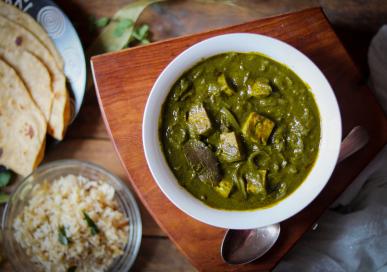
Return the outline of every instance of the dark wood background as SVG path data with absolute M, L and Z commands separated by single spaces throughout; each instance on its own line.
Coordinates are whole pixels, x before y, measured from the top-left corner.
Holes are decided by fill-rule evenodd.
M 274 0 L 262 1 L 238 0 L 232 1 L 200 0 L 170 1 L 153 5 L 145 10 L 140 18 L 140 22 L 147 22 L 151 27 L 153 41 L 194 33 L 249 21 L 288 12 L 312 7 L 321 6 L 335 30 L 366 79 L 368 72 L 366 60 L 368 46 L 372 36 L 383 23 L 387 23 L 387 0 L 370 0 L 366 1 L 356 0 Z M 102 165 L 123 179 L 127 179 L 125 173 L 115 154 L 102 120 L 93 87 L 87 91 L 81 111 L 77 119 L 70 128 L 65 140 L 54 149 L 47 151 L 46 161 L 66 158 L 74 158 L 91 161 Z M 147 212 L 140 203 L 143 223 L 143 240 L 138 258 L 132 271 L 191 271 L 195 270 L 177 250 Z M 79 33 L 85 49 L 97 35 L 90 27 L 89 17 L 111 16 L 119 7 L 132 1 L 120 0 L 56 0 L 57 4 L 64 10 L 74 24 Z M 5 263 L 2 270 L 10 271 L 9 265 Z

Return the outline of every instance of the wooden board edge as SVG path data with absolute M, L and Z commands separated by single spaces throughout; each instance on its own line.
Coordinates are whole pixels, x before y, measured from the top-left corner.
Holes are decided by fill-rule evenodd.
M 95 85 L 95 87 L 97 99 L 100 110 L 104 124 L 106 128 L 109 138 L 110 141 L 113 145 L 115 153 L 119 160 L 121 165 L 123 168 L 127 176 L 129 181 L 132 185 L 132 187 L 135 192 L 137 196 L 141 201 L 141 202 L 147 210 L 152 216 L 158 225 L 168 236 L 170 238 L 169 232 L 164 228 L 163 224 L 160 223 L 157 218 L 153 213 L 148 204 L 143 198 L 142 195 L 137 187 L 130 174 L 120 154 L 116 145 L 116 143 L 112 134 L 109 123 L 106 116 L 99 90 L 98 84 L 96 84 Z M 94 82 L 96 83 L 93 62 L 93 60 L 90 61 L 92 72 Z M 174 243 L 176 245 L 175 240 Z
M 173 243 L 179 251 L 192 265 L 195 261 L 188 255 L 186 253 L 177 241 L 173 237 L 170 233 L 159 220 L 157 216 L 155 216 L 153 211 L 148 205 L 147 201 L 144 200 L 142 195 L 139 190 L 132 178 L 119 152 L 113 137 L 104 109 L 102 99 L 101 99 L 97 84 L 95 84 L 96 93 L 98 102 L 103 120 L 109 136 L 110 141 L 113 145 L 116 155 L 118 158 L 122 167 L 123 167 L 129 181 L 132 185 L 132 187 L 143 205 L 144 206 L 160 228 L 166 233 L 168 237 Z M 93 60 L 91 60 L 91 65 L 93 77 L 94 82 L 97 82 L 95 80 L 93 68 Z M 163 194 L 158 186 L 157 185 L 157 190 L 159 190 L 161 194 Z M 150 172 L 149 168 L 148 169 Z

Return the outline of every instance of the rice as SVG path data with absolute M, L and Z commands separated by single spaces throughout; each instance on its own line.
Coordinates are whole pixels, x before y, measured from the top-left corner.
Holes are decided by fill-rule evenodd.
M 105 271 L 111 265 L 115 258 L 123 254 L 128 238 L 129 226 L 127 218 L 119 209 L 118 202 L 114 199 L 115 189 L 109 184 L 99 181 L 90 180 L 81 176 L 67 175 L 51 182 L 45 181 L 33 188 L 31 199 L 14 221 L 13 227 L 15 239 L 25 251 L 27 255 L 45 271 L 67 271 L 71 268 L 76 267 L 75 271 Z

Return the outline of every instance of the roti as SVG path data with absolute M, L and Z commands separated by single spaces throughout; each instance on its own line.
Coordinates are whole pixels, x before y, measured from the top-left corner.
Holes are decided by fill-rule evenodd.
M 28 14 L 19 10 L 19 9 L 12 5 L 4 3 L 3 1 L 0 1 L 0 15 L 14 22 L 19 24 L 25 28 L 30 32 L 38 39 L 39 39 L 44 46 L 48 49 L 55 60 L 59 68 L 63 69 L 63 61 L 54 44 L 50 38 L 47 33 L 37 21 Z
M 43 115 L 32 100 L 32 99 L 23 83 L 16 73 L 14 69 L 0 59 L 0 164 L 12 170 L 18 174 L 25 176 L 31 173 L 42 160 L 45 148 L 46 122 Z
M 17 50 L 8 50 L 0 47 L 0 59 L 4 60 L 8 64 L 16 71 L 28 90 L 33 100 L 43 114 L 47 122 L 49 121 L 51 110 L 53 95 L 51 88 L 51 80 L 50 75 L 46 67 L 33 55 L 27 51 Z
M 0 47 L 11 49 L 16 48 L 20 50 L 25 50 L 36 56 L 47 68 L 50 73 L 52 81 L 53 99 L 51 113 L 48 124 L 48 133 L 58 140 L 62 140 L 70 120 L 70 105 L 69 96 L 66 87 L 66 80 L 62 69 L 59 68 L 49 50 L 32 34 L 26 29 L 20 25 L 11 21 L 0 15 Z

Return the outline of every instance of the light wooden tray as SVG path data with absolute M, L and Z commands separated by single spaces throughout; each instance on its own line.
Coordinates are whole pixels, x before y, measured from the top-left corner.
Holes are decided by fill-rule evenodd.
M 329 24 L 321 9 L 316 8 L 290 14 L 261 20 L 217 30 L 159 42 L 149 45 L 93 57 L 92 64 L 99 102 L 105 123 L 120 159 L 127 172 L 130 181 L 144 204 L 158 223 L 181 251 L 201 271 L 259 271 L 272 269 L 289 250 L 316 221 L 323 212 L 343 191 L 375 155 L 387 141 L 387 121 L 372 94 Z M 332 86 L 338 99 L 343 121 L 343 135 L 347 134 L 354 126 L 361 125 L 368 130 L 371 140 L 366 147 L 336 167 L 332 177 L 324 190 L 306 209 L 291 218 L 281 223 L 282 229 L 280 237 L 273 249 L 262 258 L 251 264 L 240 266 L 230 266 L 223 263 L 219 251 L 225 230 L 208 226 L 189 217 L 175 207 L 163 194 L 154 181 L 147 166 L 143 152 L 141 134 L 142 117 L 146 101 L 153 84 L 160 73 L 171 60 L 188 47 L 202 40 L 216 35 L 234 32 L 244 32 L 264 34 L 287 42 L 307 55 L 323 72 Z

